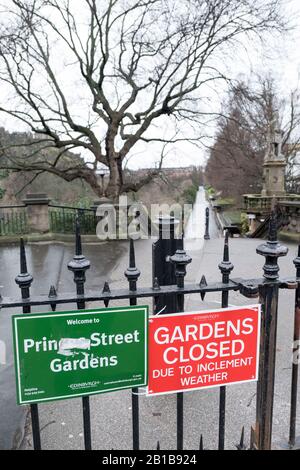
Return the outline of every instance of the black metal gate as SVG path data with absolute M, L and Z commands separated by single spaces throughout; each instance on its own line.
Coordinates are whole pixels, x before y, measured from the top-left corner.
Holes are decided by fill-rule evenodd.
M 24 241 L 20 245 L 20 273 L 15 279 L 21 291 L 21 297 L 16 299 L 0 297 L 0 309 L 21 307 L 26 314 L 31 312 L 32 307 L 49 306 L 54 312 L 58 305 L 76 303 L 79 309 L 84 309 L 87 302 L 104 302 L 106 308 L 112 300 L 121 299 L 135 306 L 140 298 L 153 298 L 154 315 L 161 310 L 162 305 L 166 306 L 164 313 L 183 312 L 185 295 L 199 293 L 203 301 L 206 294 L 220 291 L 222 302 L 222 308 L 228 307 L 229 292 L 238 291 L 247 298 L 259 298 L 262 308 L 262 317 L 259 374 L 259 378 L 257 386 L 256 423 L 251 432 L 251 441 L 250 448 L 262 450 L 271 448 L 276 352 L 276 339 L 279 289 L 295 289 L 294 354 L 299 356 L 300 322 L 300 247 L 294 263 L 296 268 L 296 275 L 282 280 L 279 276 L 278 258 L 287 254 L 287 248 L 277 241 L 276 212 L 271 214 L 268 240 L 257 248 L 257 253 L 265 257 L 263 277 L 256 279 L 232 279 L 230 275 L 234 267 L 230 260 L 229 253 L 228 233 L 225 238 L 223 258 L 219 265 L 221 273 L 221 282 L 208 283 L 203 275 L 199 285 L 185 283 L 186 267 L 192 260 L 184 249 L 183 239 L 175 239 L 174 220 L 169 218 L 170 238 L 164 239 L 163 232 L 167 220 L 160 220 L 159 240 L 153 246 L 153 283 L 151 287 L 141 288 L 137 286 L 140 272 L 136 265 L 135 257 L 134 242 L 130 240 L 129 266 L 125 273 L 128 283 L 128 289 L 111 290 L 107 281 L 101 292 L 85 291 L 85 273 L 90 267 L 90 263 L 83 254 L 81 240 L 79 219 L 76 223 L 76 246 L 74 258 L 68 265 L 69 270 L 73 272 L 76 289 L 76 293 L 58 293 L 52 286 L 48 296 L 31 296 L 29 291 L 34 278 L 28 273 Z M 289 444 L 290 448 L 295 448 L 296 438 L 296 424 L 298 361 L 294 361 L 292 368 L 291 391 L 290 429 Z M 139 417 L 139 397 L 137 389 L 132 389 L 132 448 L 137 451 L 140 446 L 139 432 L 141 423 Z M 219 396 L 218 449 L 222 451 L 225 447 L 226 401 L 226 386 L 221 386 Z M 82 404 L 85 449 L 89 451 L 92 447 L 89 397 L 82 397 Z M 177 450 L 183 450 L 184 393 L 177 393 Z M 32 428 L 34 447 L 37 451 L 42 448 L 40 433 L 38 405 L 32 404 L 31 409 Z M 240 442 L 237 446 L 237 450 L 245 450 L 243 428 Z M 206 239 L 208 239 L 208 216 L 206 222 Z M 200 441 L 200 450 L 204 449 L 202 435 Z

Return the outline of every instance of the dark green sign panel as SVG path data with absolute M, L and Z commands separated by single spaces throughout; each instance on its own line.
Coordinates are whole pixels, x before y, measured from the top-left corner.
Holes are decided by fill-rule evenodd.
M 70 398 L 147 385 L 147 365 L 148 307 L 144 306 L 131 307 L 23 315 L 13 316 L 13 327 L 18 404 L 23 404 L 43 402 Z

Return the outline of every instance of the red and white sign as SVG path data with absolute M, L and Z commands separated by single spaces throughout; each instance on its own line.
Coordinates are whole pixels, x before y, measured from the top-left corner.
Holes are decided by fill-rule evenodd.
M 149 318 L 149 372 L 148 395 L 163 394 L 215 387 L 237 383 L 254 381 L 258 379 L 259 340 L 260 332 L 260 305 L 231 308 L 209 311 L 154 316 Z

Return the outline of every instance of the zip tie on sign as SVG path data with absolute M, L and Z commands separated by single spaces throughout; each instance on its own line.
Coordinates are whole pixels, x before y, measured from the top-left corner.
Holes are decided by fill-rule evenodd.
M 167 306 L 166 305 L 156 314 L 154 315 L 159 315 L 165 310 Z

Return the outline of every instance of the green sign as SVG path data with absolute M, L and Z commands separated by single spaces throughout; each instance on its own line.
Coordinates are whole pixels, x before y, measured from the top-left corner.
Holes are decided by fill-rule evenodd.
M 70 398 L 147 385 L 147 365 L 148 307 L 144 306 L 130 307 L 23 315 L 13 316 L 13 326 L 18 404 L 36 403 Z

